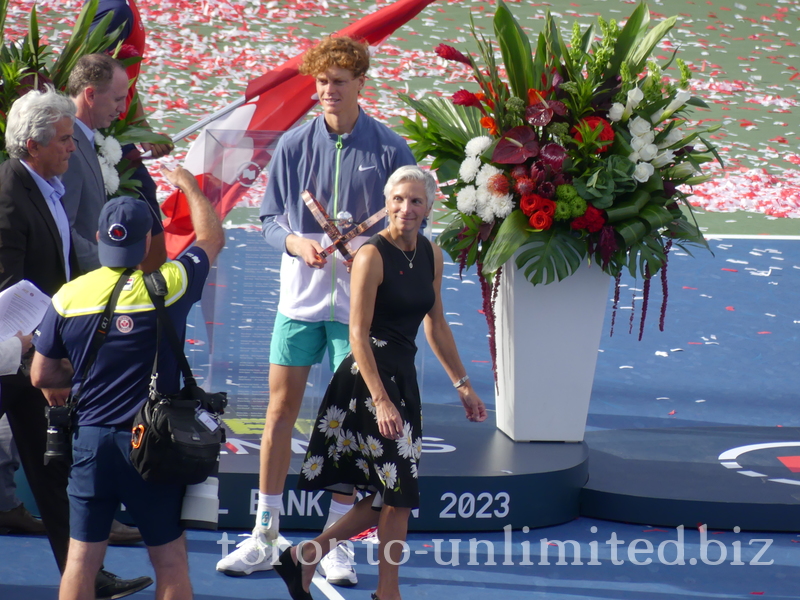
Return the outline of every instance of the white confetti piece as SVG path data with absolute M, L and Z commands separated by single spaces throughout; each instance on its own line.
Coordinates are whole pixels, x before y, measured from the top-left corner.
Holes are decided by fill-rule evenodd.
M 656 351 L 655 354 L 657 356 L 666 357 L 670 356 L 668 352 L 660 351 Z
M 619 369 L 633 369 L 633 366 L 623 365 L 624 366 L 620 366 Z

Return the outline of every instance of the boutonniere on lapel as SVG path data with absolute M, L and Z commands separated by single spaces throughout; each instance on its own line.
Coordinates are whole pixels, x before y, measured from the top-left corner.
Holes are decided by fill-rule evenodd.
M 106 193 L 110 196 L 114 194 L 119 188 L 120 182 L 120 177 L 117 169 L 117 165 L 122 158 L 122 148 L 119 142 L 113 136 L 105 136 L 98 131 L 95 131 L 95 145 L 104 183 Z

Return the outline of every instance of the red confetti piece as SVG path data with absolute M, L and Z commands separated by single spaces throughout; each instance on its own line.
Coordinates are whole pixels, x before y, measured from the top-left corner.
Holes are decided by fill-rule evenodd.
M 738 272 L 738 270 L 737 269 L 725 268 L 720 269 L 723 271 L 734 272 Z
M 669 412 L 668 415 L 671 416 L 676 414 L 676 412 L 677 411 L 673 410 Z
M 760 335 L 770 334 L 773 332 L 767 331 L 759 331 L 761 332 L 756 332 Z
M 701 342 L 688 342 L 688 344 L 693 345 L 703 345 L 703 343 Z
M 693 290 L 697 290 L 698 288 L 693 287 L 683 286 L 683 289 Z
M 734 307 L 731 306 L 727 306 L 726 309 L 728 311 L 735 311 Z

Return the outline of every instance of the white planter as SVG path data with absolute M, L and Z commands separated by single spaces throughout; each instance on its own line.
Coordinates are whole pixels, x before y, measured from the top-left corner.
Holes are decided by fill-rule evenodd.
M 516 267 L 512 259 L 503 267 L 495 309 L 497 360 L 496 414 L 498 428 L 515 441 L 552 441 L 579 442 L 583 440 L 599 345 L 608 298 L 611 278 L 596 265 L 582 265 L 575 274 L 562 281 L 547 285 L 533 286 Z

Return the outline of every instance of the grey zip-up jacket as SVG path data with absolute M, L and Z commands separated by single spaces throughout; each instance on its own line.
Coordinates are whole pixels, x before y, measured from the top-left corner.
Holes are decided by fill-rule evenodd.
M 284 252 L 281 263 L 279 312 L 290 318 L 305 321 L 334 321 L 349 323 L 349 276 L 338 252 L 331 256 L 323 269 L 310 269 L 302 260 L 285 253 L 285 241 L 290 233 L 315 239 L 325 248 L 331 243 L 301 198 L 301 193 L 306 189 L 318 200 L 332 218 L 345 211 L 353 216 L 353 223 L 357 225 L 385 206 L 383 189 L 388 178 L 398 167 L 417 163 L 405 141 L 384 125 L 374 120 L 361 110 L 352 133 L 339 136 L 329 132 L 322 115 L 303 125 L 284 134 L 277 146 L 269 167 L 269 178 L 260 213 L 264 238 L 271 245 Z M 353 251 L 382 228 L 384 223 L 380 222 L 348 243 Z

